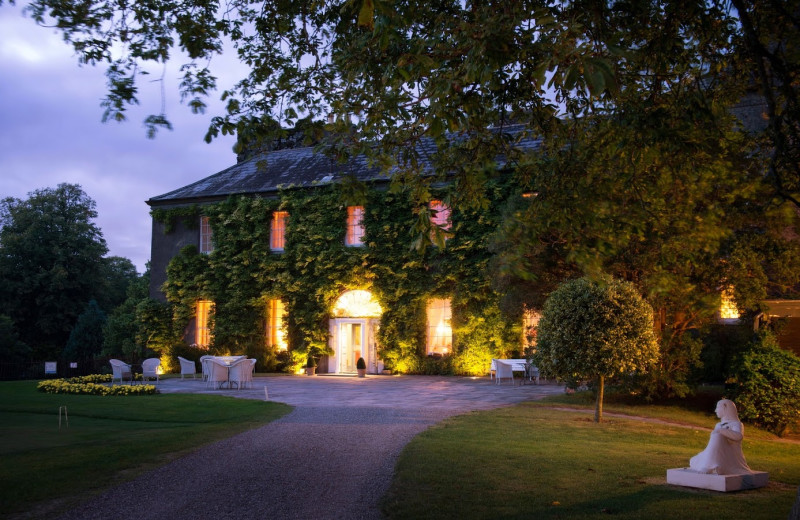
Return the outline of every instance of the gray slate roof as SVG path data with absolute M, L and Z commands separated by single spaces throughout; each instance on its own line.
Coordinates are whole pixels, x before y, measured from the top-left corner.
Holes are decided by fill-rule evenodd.
M 165 194 L 153 197 L 147 202 L 151 205 L 209 198 L 222 198 L 236 194 L 274 194 L 281 188 L 293 186 L 307 187 L 335 182 L 344 176 L 353 175 L 361 181 L 377 180 L 380 176 L 377 169 L 368 167 L 364 157 L 359 157 L 346 164 L 339 164 L 334 160 L 320 153 L 315 153 L 314 147 L 303 147 L 273 151 L 238 163 L 222 171 L 191 184 Z
M 240 162 L 222 171 L 191 184 L 152 198 L 147 201 L 150 206 L 196 202 L 202 199 L 218 200 L 234 194 L 252 194 L 269 195 L 277 193 L 280 189 L 292 187 L 308 187 L 334 183 L 346 176 L 352 176 L 363 182 L 372 181 L 389 180 L 378 168 L 368 166 L 365 156 L 356 157 L 346 164 L 341 164 L 321 153 L 317 153 L 314 147 L 304 147 L 271 151 Z M 424 171 L 434 172 L 431 159 L 436 149 L 432 140 L 426 139 L 417 145 Z M 539 140 L 528 139 L 518 143 L 518 147 L 525 149 L 538 149 Z

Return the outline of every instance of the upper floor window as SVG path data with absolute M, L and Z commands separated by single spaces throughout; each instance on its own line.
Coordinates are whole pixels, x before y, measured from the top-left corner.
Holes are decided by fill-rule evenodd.
M 285 245 L 286 221 L 288 216 L 288 212 L 282 211 L 274 211 L 272 217 L 270 233 L 270 250 L 278 252 L 283 252 Z
M 197 300 L 195 323 L 195 342 L 198 346 L 207 348 L 210 344 L 210 315 L 213 302 L 209 300 Z
M 200 244 L 199 249 L 201 253 L 207 254 L 213 251 L 212 232 L 210 224 L 209 217 L 203 216 L 200 219 Z
M 277 348 L 277 350 L 283 351 L 287 350 L 288 346 L 285 336 L 284 325 L 285 314 L 286 314 L 283 302 L 279 299 L 272 299 L 268 301 L 267 314 L 267 324 L 266 333 L 268 346 L 272 346 Z
M 439 200 L 431 200 L 429 204 L 429 208 L 431 212 L 431 223 L 448 232 L 452 227 L 450 219 L 451 211 L 449 207 L 443 202 Z
M 345 244 L 349 246 L 360 246 L 364 244 L 363 238 L 364 236 L 364 226 L 363 222 L 364 210 L 364 206 L 347 206 L 347 224 Z
M 452 351 L 451 303 L 450 299 L 433 299 L 429 301 L 426 311 L 427 317 L 427 354 L 446 354 Z

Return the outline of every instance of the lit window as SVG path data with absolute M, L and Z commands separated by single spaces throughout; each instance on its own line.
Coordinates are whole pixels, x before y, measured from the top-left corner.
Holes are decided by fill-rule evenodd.
M 359 246 L 363 245 L 364 227 L 363 222 L 364 210 L 364 206 L 348 206 L 347 211 L 347 230 L 345 243 L 349 246 Z
M 213 249 L 212 234 L 211 225 L 210 227 L 209 217 L 204 216 L 200 218 L 200 252 L 206 254 L 210 253 Z
M 523 347 L 536 347 L 538 326 L 541 316 L 538 312 L 530 309 L 525 309 L 523 316 Z
M 450 304 L 450 299 L 434 299 L 429 302 L 427 309 L 427 354 L 446 354 L 452 351 L 451 305 Z
M 284 326 L 285 310 L 282 300 L 278 299 L 271 299 L 268 303 L 267 310 L 268 314 L 267 319 L 267 326 L 266 333 L 268 346 L 274 347 L 281 351 L 285 351 L 288 347 L 285 336 Z
M 738 322 L 740 315 L 733 293 L 733 287 L 729 287 L 722 291 L 721 298 L 721 304 L 719 314 L 720 321 L 724 323 L 733 323 Z
M 285 244 L 286 220 L 288 216 L 288 212 L 282 211 L 274 211 L 272 216 L 270 235 L 270 250 L 279 252 L 284 250 Z
M 213 302 L 206 300 L 200 300 L 197 302 L 195 326 L 195 342 L 198 346 L 207 348 L 210 343 L 210 327 L 209 325 L 211 309 L 213 305 Z
M 429 205 L 431 212 L 431 223 L 439 227 L 444 230 L 451 230 L 451 224 L 450 217 L 451 211 L 449 207 L 441 201 L 437 200 L 432 200 Z

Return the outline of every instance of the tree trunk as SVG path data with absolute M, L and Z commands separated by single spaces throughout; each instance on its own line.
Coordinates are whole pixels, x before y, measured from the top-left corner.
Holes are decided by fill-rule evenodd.
M 604 393 L 604 376 L 600 376 L 598 384 L 596 405 L 594 421 L 598 423 L 602 421 L 602 412 Z

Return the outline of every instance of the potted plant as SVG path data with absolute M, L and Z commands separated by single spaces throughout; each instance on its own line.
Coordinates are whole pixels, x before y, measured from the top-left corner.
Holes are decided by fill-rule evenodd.
M 358 374 L 359 375 L 357 376 L 362 378 L 366 376 L 366 365 L 365 361 L 363 357 L 360 357 L 357 361 L 357 365 L 356 365 Z
M 315 375 L 316 367 L 316 362 L 313 356 L 309 355 L 307 361 L 305 369 L 306 375 L 312 376 Z

